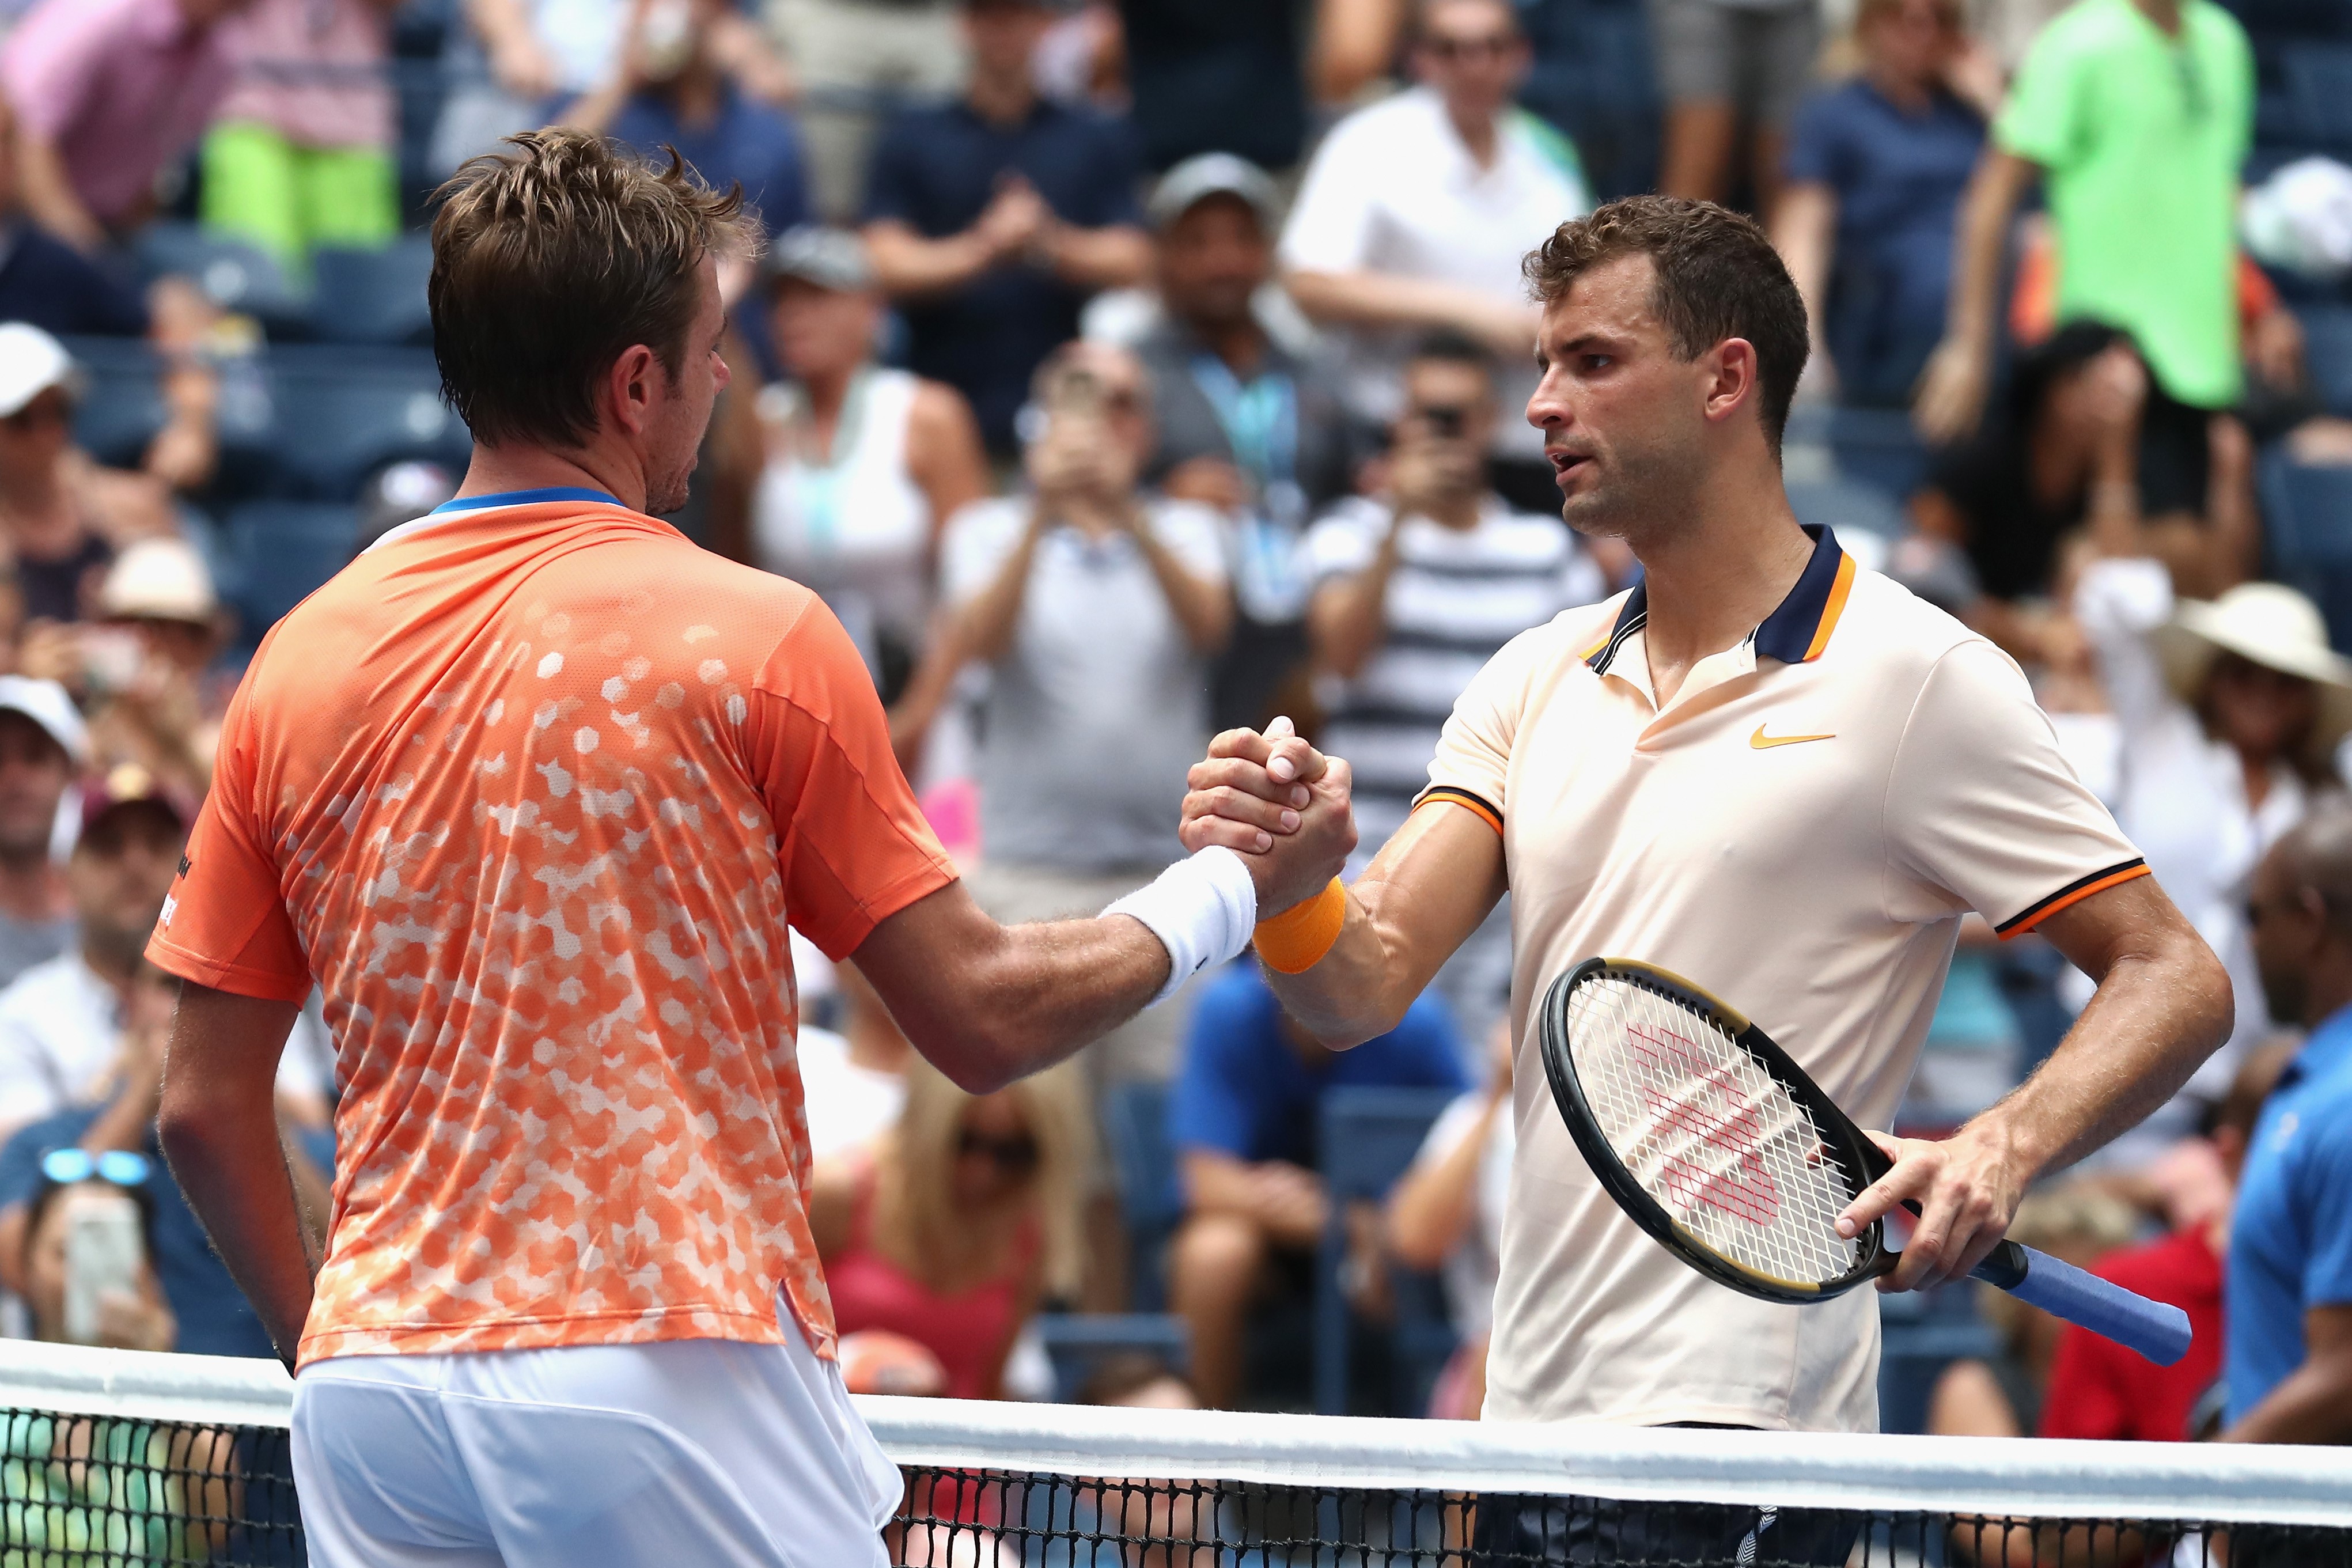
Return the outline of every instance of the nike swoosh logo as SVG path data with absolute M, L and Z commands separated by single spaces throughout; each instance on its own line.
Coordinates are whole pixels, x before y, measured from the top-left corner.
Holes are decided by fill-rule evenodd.
M 1834 734 L 1812 734 L 1768 737 L 1765 731 L 1766 726 L 1760 723 L 1751 736 L 1749 742 L 1751 748 L 1760 750 L 1782 746 L 1831 740 L 1836 738 Z

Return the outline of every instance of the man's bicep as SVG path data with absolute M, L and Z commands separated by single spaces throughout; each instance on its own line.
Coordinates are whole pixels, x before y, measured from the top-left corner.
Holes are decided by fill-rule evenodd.
M 300 1010 L 300 1003 L 242 994 L 184 979 L 174 1010 L 166 1058 L 166 1096 L 175 1088 L 274 1097 L 278 1062 Z
M 2202 941 L 2152 876 L 2132 875 L 2101 888 L 2048 915 L 2033 929 L 2094 981 L 2102 979 L 2117 960 L 2137 952 L 2146 952 L 2181 940 Z

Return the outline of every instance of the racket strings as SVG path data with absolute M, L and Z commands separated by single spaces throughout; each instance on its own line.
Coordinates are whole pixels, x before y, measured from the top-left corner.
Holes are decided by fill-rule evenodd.
M 1809 1110 L 1711 1018 L 1632 980 L 1601 973 L 1579 985 L 1569 1002 L 1569 1047 L 1584 1095 L 1610 1145 L 1635 1181 L 1683 1228 L 1721 1256 L 1747 1268 L 1784 1280 L 1820 1284 L 1848 1276 L 1859 1261 L 1859 1245 L 1836 1235 L 1833 1223 L 1853 1195 L 1843 1169 L 1832 1156 Z

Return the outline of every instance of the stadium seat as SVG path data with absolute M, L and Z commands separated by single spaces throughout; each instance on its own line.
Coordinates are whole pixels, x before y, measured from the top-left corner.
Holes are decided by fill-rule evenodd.
M 2297 145 L 2342 153 L 2352 150 L 2352 45 L 2303 42 L 2284 48 L 2281 62 L 2288 108 L 2292 116 L 2291 138 Z
M 279 368 L 272 377 L 271 395 L 278 493 L 294 498 L 342 501 L 354 497 L 368 474 L 385 463 L 407 457 L 438 461 L 461 470 L 472 448 L 467 428 L 441 399 L 437 378 L 421 371 L 358 365 L 341 375 L 308 368 Z
M 358 514 L 352 506 L 259 500 L 235 509 L 226 521 L 224 550 L 234 568 L 227 586 L 242 622 L 240 642 L 250 647 L 280 617 L 351 561 L 358 532 Z
M 1189 1336 L 1182 1320 L 1168 1313 L 1044 1313 L 1034 1320 L 1037 1334 L 1054 1370 L 1056 1402 L 1073 1403 L 1097 1367 L 1109 1356 L 1139 1352 L 1157 1358 L 1179 1376 L 1187 1374 L 1190 1365 Z
M 2310 595 L 2326 617 L 2331 642 L 2340 651 L 2352 647 L 2352 467 L 2301 465 L 2290 461 L 2282 451 L 2265 455 L 2259 467 L 2268 573 Z
M 1874 486 L 1898 503 L 1906 500 L 1919 486 L 1927 471 L 1929 456 L 1905 411 L 1873 408 L 1840 407 L 1828 411 L 1826 438 L 1842 479 Z
M 75 442 L 100 462 L 111 467 L 135 467 L 167 417 L 158 381 L 159 363 L 142 340 L 74 338 L 65 344 L 82 374 L 82 392 L 75 412 Z
M 1128 1237 L 1130 1262 L 1130 1301 L 1139 1312 L 1158 1312 L 1167 1301 L 1166 1250 L 1183 1213 L 1174 1151 L 1167 1131 L 1169 1089 L 1163 1083 L 1138 1082 L 1112 1086 L 1104 1096 L 1101 1117 Z
M 2329 413 L 2352 417 L 2352 306 L 2312 306 L 2297 311 L 2306 340 L 2305 358 L 2316 395 Z
M 334 343 L 429 345 L 432 336 L 425 289 L 432 263 L 429 236 L 408 235 L 381 250 L 322 249 L 314 254 L 315 289 L 312 305 L 313 330 L 319 340 Z
M 1315 1409 L 1324 1415 L 1348 1415 L 1352 1318 L 1343 1292 L 1341 1272 L 1347 1251 L 1346 1213 L 1353 1203 L 1379 1204 L 1412 1162 L 1431 1127 L 1455 1094 L 1447 1089 L 1348 1088 L 1332 1089 L 1323 1102 L 1319 1129 L 1320 1167 L 1329 1201 L 1329 1215 L 1319 1247 L 1315 1273 L 1316 1313 L 1314 1343 Z M 1394 1348 L 1400 1362 L 1414 1367 L 1433 1358 L 1441 1363 L 1454 1344 L 1441 1316 L 1432 1324 L 1425 1312 L 1407 1313 L 1407 1297 L 1426 1300 L 1426 1292 L 1401 1288 Z M 1401 1287 L 1412 1283 L 1402 1270 L 1395 1270 Z
M 193 223 L 166 222 L 151 225 L 140 234 L 133 246 L 141 269 L 149 279 L 167 274 L 185 275 L 219 307 L 255 317 L 272 339 L 301 336 L 308 331 L 310 320 L 310 301 L 274 258 L 245 242 L 212 233 Z

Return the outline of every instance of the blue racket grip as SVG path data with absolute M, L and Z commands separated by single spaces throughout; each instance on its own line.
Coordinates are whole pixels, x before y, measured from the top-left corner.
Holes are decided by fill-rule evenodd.
M 2187 1314 L 2176 1306 L 2149 1300 L 2038 1250 L 2006 1241 L 1975 1272 L 1975 1276 L 2026 1301 L 2132 1350 L 2158 1365 L 2171 1365 L 2180 1360 L 2191 1344 L 2192 1330 Z

